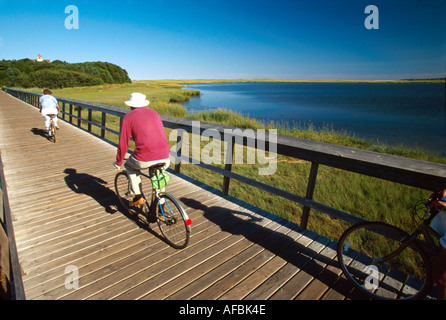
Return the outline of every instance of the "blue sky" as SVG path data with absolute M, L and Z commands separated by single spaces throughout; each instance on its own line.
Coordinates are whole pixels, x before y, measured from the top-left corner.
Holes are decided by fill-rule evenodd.
M 106 61 L 117 64 L 126 69 L 132 79 L 192 79 L 205 78 L 222 79 L 245 78 L 320 79 L 392 79 L 446 76 L 446 0 L 307 0 L 256 0 L 181 0 L 110 1 L 96 0 L 18 1 L 0 0 L 0 59 L 35 58 L 39 52 L 46 59 L 71 62 Z M 370 3 L 379 9 L 379 29 L 365 29 L 364 22 L 369 15 L 363 11 Z M 64 8 L 73 4 L 79 9 L 79 29 L 65 29 L 65 21 L 68 16 Z

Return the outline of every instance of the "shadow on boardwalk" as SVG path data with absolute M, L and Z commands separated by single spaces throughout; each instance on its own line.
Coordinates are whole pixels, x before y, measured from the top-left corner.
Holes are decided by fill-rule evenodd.
M 148 223 L 145 217 L 135 214 L 131 214 L 121 207 L 118 201 L 114 189 L 110 189 L 107 182 L 100 178 L 86 173 L 78 173 L 76 169 L 68 168 L 63 171 L 67 174 L 65 181 L 68 187 L 73 191 L 80 194 L 84 194 L 92 198 L 105 209 L 106 212 L 112 214 L 119 212 L 135 223 L 139 227 L 147 231 L 161 240 L 167 243 L 162 235 L 153 230 L 153 226 L 157 226 L 156 224 Z
M 349 296 L 352 286 L 344 279 L 339 277 L 339 273 L 333 271 L 337 271 L 338 266 L 332 255 L 335 250 L 336 243 L 329 239 L 308 230 L 301 233 L 297 231 L 298 226 L 282 218 L 276 217 L 275 222 L 282 226 L 293 229 L 292 236 L 265 227 L 262 223 L 263 218 L 259 215 L 253 215 L 247 212 L 232 210 L 223 207 L 215 206 L 208 207 L 190 198 L 180 198 L 182 202 L 188 206 L 203 211 L 205 217 L 220 227 L 222 231 L 235 235 L 240 235 L 254 243 L 261 246 L 275 256 L 282 258 L 286 262 L 277 273 L 288 273 L 290 277 L 301 278 L 316 278 L 324 284 L 326 288 L 334 290 L 344 296 Z M 268 299 L 269 286 L 285 286 L 286 283 L 279 284 L 275 283 L 280 277 L 272 277 L 250 295 L 247 299 Z M 291 290 L 291 295 L 296 294 L 304 288 L 288 286 L 287 290 Z M 286 277 L 283 279 L 291 279 Z
M 32 128 L 31 131 L 34 135 L 40 136 L 46 139 L 46 140 L 50 140 L 50 136 L 49 138 L 47 131 L 43 130 L 44 129 Z
M 106 212 L 111 214 L 117 212 L 117 203 L 115 193 L 111 189 L 106 186 L 107 182 L 100 178 L 91 175 L 86 173 L 78 173 L 76 169 L 71 168 L 67 168 L 63 171 L 66 175 L 64 179 L 68 187 L 75 192 L 80 194 L 84 194 L 94 199 L 103 207 L 104 207 Z

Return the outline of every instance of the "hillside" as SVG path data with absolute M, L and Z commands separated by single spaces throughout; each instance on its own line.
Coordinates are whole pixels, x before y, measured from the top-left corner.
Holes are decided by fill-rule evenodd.
M 28 88 L 32 87 L 47 88 L 60 88 L 80 86 L 88 86 L 104 84 L 115 84 L 132 83 L 126 70 L 114 64 L 106 62 L 94 62 L 72 63 L 56 60 L 50 63 L 46 62 L 39 62 L 29 59 L 23 59 L 19 60 L 4 60 L 0 61 L 0 86 L 7 86 Z

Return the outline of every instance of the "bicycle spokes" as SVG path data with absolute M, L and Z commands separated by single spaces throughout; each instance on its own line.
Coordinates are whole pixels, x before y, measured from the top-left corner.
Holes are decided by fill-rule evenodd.
M 159 210 L 158 218 L 162 220 L 161 221 L 167 224 L 167 225 L 171 225 L 176 223 L 176 218 L 168 202 L 163 203 L 165 204 L 158 204 Z
M 384 223 L 372 222 L 365 222 L 353 226 L 346 230 L 339 240 L 338 251 L 338 260 L 345 275 L 358 289 L 375 298 L 390 299 L 408 299 L 421 297 L 429 289 L 430 281 L 430 268 L 423 251 L 419 250 L 418 246 L 409 245 L 405 232 L 395 227 Z
M 167 194 L 161 194 L 157 208 L 157 216 L 158 224 L 167 241 L 175 248 L 183 248 L 188 245 L 190 232 L 190 224 L 186 221 L 190 221 L 183 209 L 173 197 Z
M 149 223 L 157 222 L 160 229 L 167 242 L 173 247 L 178 249 L 185 248 L 188 244 L 190 236 L 190 230 L 191 220 L 187 215 L 184 210 L 174 197 L 169 194 L 156 191 L 152 194 L 152 198 L 149 206 L 147 199 L 145 204 L 137 206 L 130 206 L 133 200 L 134 195 L 131 191 L 130 185 L 127 173 L 124 171 L 118 173 L 115 178 L 115 187 L 118 197 L 120 203 L 125 210 L 132 214 L 140 214 L 144 215 Z

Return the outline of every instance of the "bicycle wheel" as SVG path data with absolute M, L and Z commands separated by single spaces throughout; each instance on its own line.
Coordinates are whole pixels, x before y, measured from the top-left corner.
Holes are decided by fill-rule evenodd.
M 132 202 L 134 195 L 131 191 L 130 183 L 126 172 L 120 172 L 116 175 L 115 180 L 115 188 L 116 192 L 119 202 L 123 208 L 124 209 L 129 213 L 133 214 L 138 213 L 134 207 L 129 207 L 129 204 Z
M 191 221 L 184 210 L 174 197 L 167 193 L 161 193 L 159 196 L 159 202 L 156 204 L 157 208 L 156 213 L 158 218 L 157 221 L 160 229 L 162 233 L 171 246 L 178 249 L 184 248 L 188 245 L 191 231 L 190 224 L 191 226 Z
M 54 123 L 54 121 L 52 121 L 51 124 L 51 137 L 54 143 L 56 143 L 56 127 Z
M 401 246 L 401 240 L 408 234 L 402 230 L 386 223 L 374 222 L 365 222 L 353 226 L 345 231 L 338 242 L 337 255 L 340 266 L 345 275 L 357 288 L 373 298 L 382 299 L 417 299 L 423 297 L 431 287 L 432 282 L 430 262 L 423 250 L 414 242 L 393 258 L 386 258 Z

